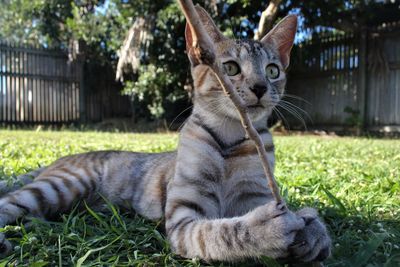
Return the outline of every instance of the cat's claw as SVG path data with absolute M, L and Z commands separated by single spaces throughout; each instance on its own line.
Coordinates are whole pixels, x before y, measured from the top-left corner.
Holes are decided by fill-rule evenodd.
M 6 239 L 4 233 L 0 233 L 0 259 L 5 257 L 9 255 L 12 250 L 12 246 L 10 242 Z
M 299 262 L 322 261 L 329 257 L 331 253 L 331 241 L 325 226 L 318 217 L 316 210 L 309 208 L 305 208 L 295 213 L 296 215 L 303 219 L 305 223 L 305 227 L 297 233 L 293 244 L 289 247 L 290 253 L 290 258 L 291 258 Z

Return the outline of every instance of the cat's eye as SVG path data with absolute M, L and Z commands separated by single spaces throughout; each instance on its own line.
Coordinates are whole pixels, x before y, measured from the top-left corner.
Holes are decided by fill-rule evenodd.
M 268 66 L 267 64 L 266 70 L 266 74 L 269 79 L 276 79 L 278 78 L 280 74 L 280 70 L 278 66 L 275 64 L 269 64 Z
M 234 76 L 240 73 L 240 68 L 238 64 L 236 62 L 232 61 L 230 61 L 223 63 L 224 67 L 224 68 L 228 76 Z

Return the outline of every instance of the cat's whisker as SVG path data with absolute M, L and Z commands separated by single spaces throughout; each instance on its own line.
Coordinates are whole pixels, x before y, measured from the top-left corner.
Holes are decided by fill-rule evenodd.
M 300 108 L 295 105 L 294 104 L 284 100 L 276 101 L 271 100 L 267 103 L 270 105 L 275 105 L 274 110 L 277 111 L 276 113 L 280 112 L 279 113 L 283 119 L 283 114 L 278 110 L 278 106 L 279 107 L 283 109 L 300 121 L 305 129 L 307 129 L 306 123 L 303 117 L 297 110 L 298 110 L 305 114 L 310 121 L 312 122 L 312 119 L 307 112 Z
M 283 114 L 279 111 L 280 110 L 276 108 L 278 107 L 274 107 L 273 111 L 274 111 L 283 122 L 285 126 L 285 128 L 287 128 L 290 132 L 290 126 Z
M 282 103 L 282 102 L 277 105 L 282 108 L 288 112 L 295 117 L 303 122 L 305 122 L 304 118 L 301 116 L 302 115 L 290 106 L 285 103 Z
M 288 101 L 282 100 L 279 102 L 284 103 L 292 107 L 293 109 L 298 110 L 301 112 L 313 123 L 313 119 L 311 117 L 308 112 L 301 108 Z
M 272 100 L 268 100 L 266 104 L 270 106 L 273 106 L 272 111 L 273 112 L 277 115 L 278 119 L 282 121 L 284 125 L 284 127 L 288 129 L 290 132 L 290 126 L 284 115 L 283 115 L 281 111 L 279 111 L 278 106 L 280 100 L 275 100 L 277 101 Z
M 210 110 L 212 113 L 218 113 L 222 111 L 224 107 L 223 104 L 226 103 L 223 99 L 214 99 L 216 100 L 211 100 L 206 106 L 206 108 L 210 108 L 208 107 L 212 106 L 214 107 Z
M 309 105 L 313 105 L 311 103 L 303 98 L 296 95 L 288 94 L 285 93 L 283 96 L 283 99 L 287 97 L 288 98 L 290 98 L 298 100 L 303 102 Z
M 307 130 L 306 122 L 305 121 L 298 112 L 289 106 L 287 106 L 283 103 L 279 103 L 277 107 L 280 107 L 286 111 L 290 114 L 292 115 L 301 122 L 305 129 Z
M 182 129 L 186 122 L 188 121 L 189 117 L 188 118 L 184 120 L 178 128 L 178 132 Z
M 279 104 L 279 106 L 285 109 L 300 121 L 302 122 L 302 123 L 306 130 L 307 129 L 306 125 L 306 121 L 302 114 L 297 111 L 295 106 L 291 106 L 286 103 L 283 103 L 283 102 Z M 310 120 L 312 123 L 312 118 L 307 114 L 309 113 L 304 113 L 308 120 Z
M 214 105 L 214 109 L 211 109 L 211 112 L 221 111 L 221 108 L 219 108 L 219 104 L 223 102 L 222 100 L 218 99 L 213 99 L 209 101 L 205 107 L 208 108 L 212 105 Z M 170 128 L 172 124 L 177 118 L 178 117 L 183 113 L 189 109 L 193 107 L 193 105 L 191 105 L 191 106 L 182 111 L 170 124 L 169 127 Z M 185 124 L 189 118 L 188 118 L 183 121 L 178 128 L 178 131 L 180 131 Z
M 300 110 L 305 113 L 307 113 L 305 110 L 296 105 L 289 101 L 282 99 L 278 102 L 281 102 L 289 104 L 294 107 Z
M 193 107 L 193 105 L 190 105 L 190 106 L 182 111 L 174 118 L 170 124 L 169 123 L 168 129 L 170 129 L 173 123 L 185 112 Z M 181 126 L 185 123 L 182 123 L 180 127 L 178 127 L 180 130 Z M 186 122 L 187 119 L 186 118 L 184 122 Z

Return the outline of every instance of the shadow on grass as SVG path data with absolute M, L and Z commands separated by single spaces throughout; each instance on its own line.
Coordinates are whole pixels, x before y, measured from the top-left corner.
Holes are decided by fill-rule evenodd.
M 61 215 L 60 221 L 47 221 L 32 219 L 29 231 L 22 224 L 15 226 L 8 226 L 4 228 L 10 239 L 16 246 L 13 255 L 0 262 L 0 266 L 11 265 L 26 265 L 45 266 L 64 265 L 73 262 L 78 266 L 108 265 L 113 264 L 117 266 L 131 265 L 136 266 L 219 266 L 281 266 L 276 262 L 267 258 L 263 258 L 234 264 L 216 263 L 210 264 L 196 260 L 184 259 L 172 253 L 163 231 L 162 222 L 150 222 L 132 212 L 121 212 L 115 207 L 109 204 L 107 210 L 96 212 L 89 208 L 85 211 L 80 211 L 76 209 L 68 215 Z M 333 242 L 333 256 L 325 262 L 325 266 L 400 266 L 399 233 L 399 223 L 394 220 L 382 220 L 356 215 L 345 215 L 342 210 L 332 207 L 325 207 L 321 212 L 331 234 Z M 297 207 L 300 203 L 290 202 L 288 206 Z

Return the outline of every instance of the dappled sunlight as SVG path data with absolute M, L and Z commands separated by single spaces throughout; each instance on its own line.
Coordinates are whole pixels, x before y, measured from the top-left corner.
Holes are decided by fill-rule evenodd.
M 398 208 L 400 201 L 399 167 L 400 163 L 400 141 L 365 138 L 318 137 L 307 136 L 275 136 L 276 152 L 276 176 L 281 186 L 282 194 L 294 210 L 306 206 L 316 207 L 327 224 L 333 239 L 333 256 L 326 262 L 326 266 L 348 265 L 353 262 L 383 264 L 395 263 L 400 252 L 399 226 L 400 214 Z M 184 263 L 188 266 L 199 266 L 200 262 L 191 262 L 174 256 L 167 245 L 161 229 L 156 228 L 156 223 L 145 222 L 142 218 L 122 213 L 120 218 L 110 210 L 103 216 L 101 212 L 97 219 L 88 213 L 77 213 L 63 218 L 66 224 L 41 222 L 21 239 L 19 234 L 14 234 L 16 242 L 21 242 L 17 250 L 31 251 L 37 253 L 36 259 L 58 262 L 58 250 L 50 247 L 60 238 L 63 251 L 69 251 L 70 246 L 79 246 L 72 250 L 74 257 L 64 259 L 76 261 L 84 256 L 88 248 L 99 248 L 112 243 L 103 258 L 98 258 L 95 252 L 87 257 L 93 262 L 106 260 L 106 256 L 113 252 L 121 252 L 120 263 L 138 264 L 144 260 L 152 262 Z M 166 134 L 133 134 L 123 133 L 11 131 L 1 130 L 0 135 L 0 179 L 7 179 L 35 168 L 39 165 L 47 165 L 61 156 L 88 151 L 110 149 L 149 152 L 169 151 L 176 148 L 178 137 L 176 133 Z M 22 262 L 29 262 L 29 255 L 23 254 Z M 19 256 L 11 256 L 14 262 L 19 261 Z M 12 227 L 6 231 L 15 232 Z M 86 235 L 81 231 L 86 227 Z M 64 252 L 62 257 L 69 257 Z

